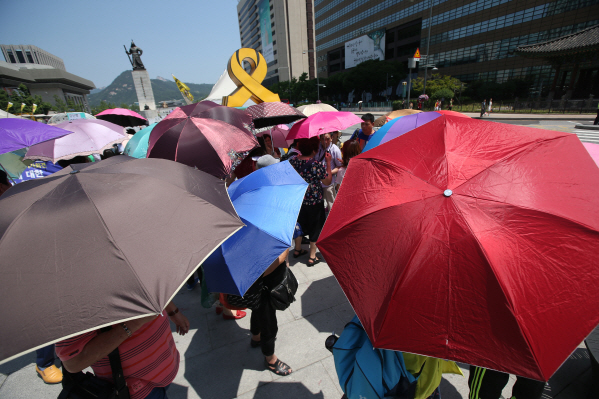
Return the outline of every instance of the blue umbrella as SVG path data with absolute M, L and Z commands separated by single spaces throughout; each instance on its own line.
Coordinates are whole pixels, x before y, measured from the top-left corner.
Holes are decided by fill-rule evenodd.
M 150 134 L 153 129 L 158 123 L 154 123 L 145 128 L 140 130 L 130 139 L 125 148 L 123 154 L 131 157 L 138 158 L 146 158 Z
M 234 182 L 229 188 L 229 195 L 238 214 L 246 226 L 241 229 L 214 251 L 203 264 L 207 285 L 209 291 L 243 296 L 247 290 L 273 262 L 278 256 L 291 246 L 297 217 L 308 185 L 289 163 L 285 161 L 260 169 L 241 179 Z

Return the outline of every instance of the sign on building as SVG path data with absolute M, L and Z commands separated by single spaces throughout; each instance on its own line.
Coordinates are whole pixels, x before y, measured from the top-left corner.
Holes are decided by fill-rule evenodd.
M 258 12 L 260 23 L 260 31 L 262 46 L 262 53 L 267 63 L 274 61 L 273 43 L 270 13 L 270 7 L 269 0 L 260 0 L 258 4 Z
M 384 28 L 359 37 L 345 43 L 345 69 L 351 68 L 365 61 L 374 59 L 385 60 L 385 40 L 386 32 Z

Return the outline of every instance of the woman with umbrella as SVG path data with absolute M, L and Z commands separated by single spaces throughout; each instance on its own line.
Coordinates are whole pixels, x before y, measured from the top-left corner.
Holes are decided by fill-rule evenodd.
M 318 137 L 313 137 L 308 139 L 300 139 L 297 146 L 302 155 L 290 159 L 289 162 L 309 185 L 304 198 L 298 218 L 298 222 L 302 229 L 303 233 L 309 235 L 310 246 L 309 257 L 307 265 L 311 267 L 318 263 L 320 259 L 316 257 L 316 242 L 324 225 L 325 217 L 324 199 L 322 185 L 330 185 L 332 181 L 331 164 L 331 153 L 325 153 L 326 168 L 315 160 L 314 157 L 319 148 L 320 143 Z M 304 255 L 309 252 L 301 248 L 301 237 L 295 238 L 295 249 L 293 254 L 294 258 Z

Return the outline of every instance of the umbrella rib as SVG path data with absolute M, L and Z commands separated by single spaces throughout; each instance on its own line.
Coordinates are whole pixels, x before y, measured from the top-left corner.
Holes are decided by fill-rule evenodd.
M 81 183 L 76 175 L 74 175 L 83 192 L 84 192 L 89 201 L 93 206 L 98 218 L 101 222 L 104 228 L 110 239 L 115 246 L 123 257 L 132 272 L 135 276 L 138 282 L 142 288 L 148 302 L 153 304 L 156 309 L 160 308 L 159 304 L 154 301 L 146 288 L 142 283 L 140 278 L 125 254 L 119 246 L 112 234 L 108 228 L 104 220 L 101 216 L 96 205 L 92 199 L 88 194 Z
M 478 238 L 472 229 L 466 218 L 456 204 L 454 199 L 450 198 L 455 209 L 461 217 L 471 234 L 485 258 L 490 269 L 499 285 L 500 288 L 504 296 L 508 301 L 510 306 L 510 313 L 514 318 L 518 317 L 515 315 L 513 302 L 511 296 L 508 295 L 501 279 L 497 276 L 483 245 L 480 242 Z M 532 349 L 530 342 L 526 334 L 522 330 L 520 324 L 516 322 L 520 335 L 526 343 L 527 346 L 535 361 L 535 365 L 539 366 L 539 363 L 536 354 Z M 529 249 L 534 251 L 534 249 L 530 248 Z M 508 230 L 505 231 L 509 232 Z

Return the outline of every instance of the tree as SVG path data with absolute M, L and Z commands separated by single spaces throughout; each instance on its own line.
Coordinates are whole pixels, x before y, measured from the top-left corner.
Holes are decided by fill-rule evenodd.
M 25 105 L 22 111 L 23 114 L 31 114 L 33 110 L 33 104 L 38 105 L 35 111 L 36 115 L 41 113 L 46 114 L 52 108 L 51 104 L 43 101 L 40 95 L 32 96 L 29 91 L 26 85 L 20 84 L 18 88 L 12 91 L 10 95 L 4 90 L 0 90 L 0 109 L 7 110 L 8 104 L 10 101 L 14 105 L 7 111 L 11 113 L 20 114 L 21 112 L 21 104 L 25 103 Z
M 462 88 L 462 83 L 459 79 L 452 77 L 448 75 L 442 75 L 438 74 L 432 74 L 432 78 L 427 79 L 426 92 L 430 97 L 433 97 L 433 94 L 438 91 L 444 89 L 446 89 L 454 93 Z M 421 93 L 424 85 L 424 80 L 421 76 L 417 78 L 412 80 L 412 90 L 417 93 Z
M 443 88 L 436 91 L 432 94 L 431 98 L 437 100 L 444 99 L 447 101 L 452 98 L 454 97 L 454 92 L 449 89 L 445 88 Z
M 343 86 L 347 94 L 355 89 L 355 94 L 359 97 L 362 92 L 370 92 L 375 99 L 379 92 L 384 91 L 387 81 L 387 77 L 389 77 L 388 81 L 390 86 L 397 86 L 402 79 L 406 77 L 406 70 L 405 65 L 399 62 L 373 60 L 369 60 L 359 64 L 355 67 L 347 71 L 345 71 L 346 75 L 343 81 Z

